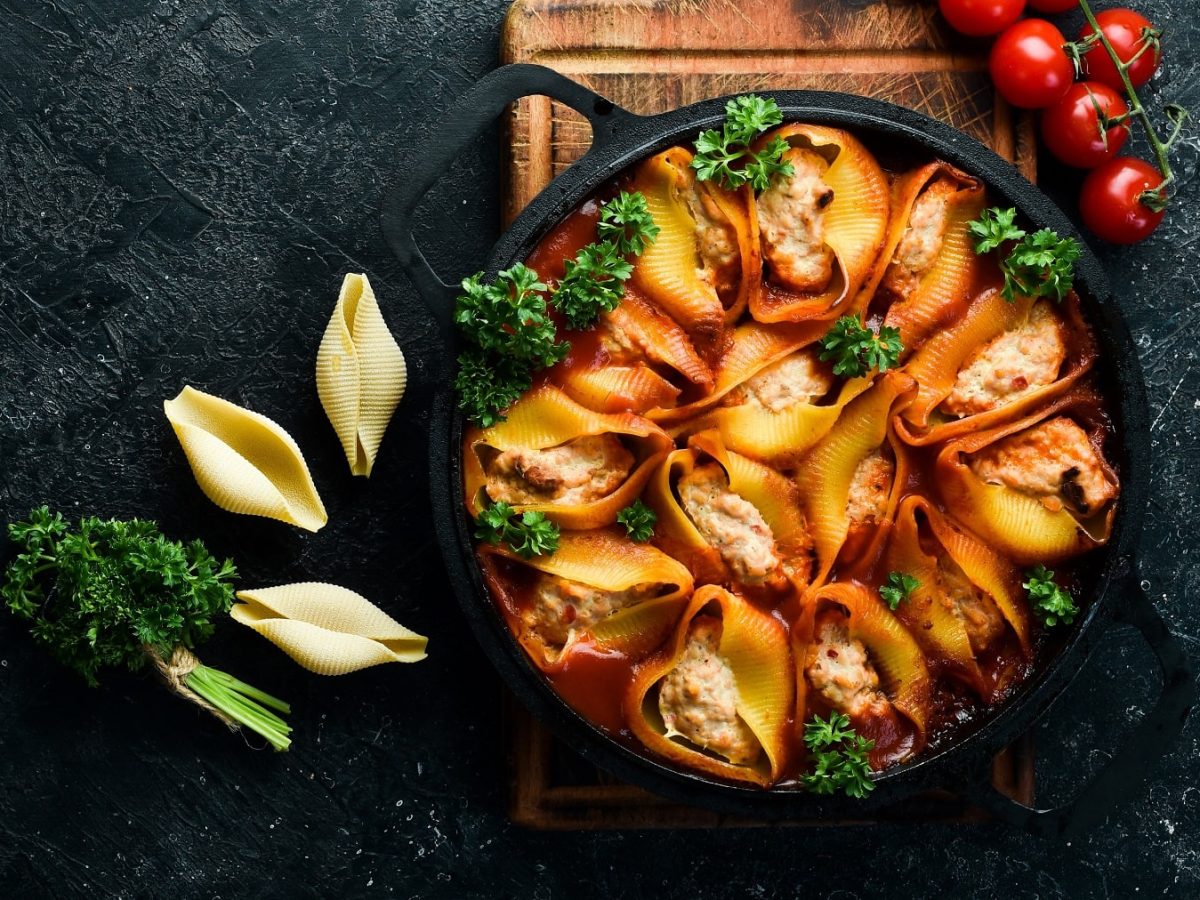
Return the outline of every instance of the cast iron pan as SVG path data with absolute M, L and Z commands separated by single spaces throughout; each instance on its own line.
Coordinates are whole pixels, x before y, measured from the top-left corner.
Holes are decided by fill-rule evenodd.
M 1193 701 L 1194 684 L 1189 662 L 1140 586 L 1133 558 L 1147 497 L 1150 456 L 1145 387 L 1130 334 L 1097 259 L 1087 250 L 1077 265 L 1076 286 L 1101 344 L 1100 380 L 1112 406 L 1116 435 L 1109 448 L 1123 483 L 1119 512 L 1110 543 L 1089 561 L 1083 616 L 1044 653 L 1039 667 L 999 709 L 980 715 L 971 731 L 911 762 L 878 775 L 876 791 L 865 801 L 817 797 L 796 789 L 767 790 L 730 784 L 698 773 L 682 771 L 638 753 L 606 736 L 559 699 L 508 631 L 487 594 L 474 557 L 470 523 L 463 507 L 460 456 L 462 424 L 449 389 L 458 340 L 450 319 L 458 286 L 443 283 L 422 255 L 411 232 L 414 208 L 453 159 L 517 98 L 545 94 L 572 107 L 590 121 L 594 142 L 584 157 L 555 179 L 520 215 L 491 251 L 489 274 L 525 258 L 540 238 L 600 185 L 632 163 L 673 144 L 690 142 L 701 128 L 721 127 L 725 97 L 649 117 L 637 116 L 545 67 L 513 64 L 487 75 L 445 117 L 442 129 L 401 168 L 402 178 L 385 196 L 382 223 L 387 240 L 444 332 L 446 350 L 431 366 L 438 378 L 430 447 L 430 480 L 437 534 L 457 599 L 485 652 L 518 698 L 585 758 L 628 781 L 675 800 L 738 815 L 766 818 L 805 817 L 851 818 L 921 790 L 938 787 L 958 790 L 1002 820 L 1039 833 L 1076 833 L 1099 823 L 1116 804 L 1135 795 L 1153 764 L 1179 736 Z M 1163 678 L 1161 696 L 1124 745 L 1067 806 L 1048 809 L 1027 808 L 992 790 L 987 772 L 992 755 L 1028 729 L 1064 689 L 1105 630 L 1114 622 L 1135 626 L 1158 658 Z M 948 126 L 902 107 L 856 96 L 828 92 L 773 91 L 787 121 L 806 121 L 851 129 L 871 146 L 909 149 L 917 159 L 942 158 L 986 181 L 996 202 L 1014 205 L 1036 226 L 1078 236 L 1068 219 L 1015 169 L 979 143 Z

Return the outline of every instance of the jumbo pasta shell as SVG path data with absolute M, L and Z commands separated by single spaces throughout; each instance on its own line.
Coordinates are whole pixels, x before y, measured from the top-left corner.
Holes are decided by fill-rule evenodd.
M 480 511 L 487 484 L 483 454 L 521 448 L 539 450 L 559 446 L 582 436 L 610 434 L 626 439 L 634 456 L 634 467 L 623 483 L 613 491 L 593 501 L 575 504 L 545 502 L 514 504 L 516 510 L 541 512 L 564 528 L 580 530 L 602 527 L 616 521 L 617 513 L 637 498 L 655 466 L 666 456 L 672 445 L 670 437 L 649 420 L 628 413 L 610 414 L 597 412 L 580 405 L 556 386 L 545 384 L 518 400 L 506 413 L 507 420 L 486 429 L 470 429 L 465 439 L 464 481 L 468 505 L 474 516 Z
M 327 515 L 302 454 L 295 442 L 279 425 L 264 416 L 185 385 L 179 396 L 164 402 L 164 410 L 181 445 L 201 489 L 216 505 L 231 512 L 272 518 L 315 532 L 327 523 Z
M 1069 508 L 1051 509 L 1034 496 L 1000 484 L 985 483 L 972 472 L 967 463 L 969 456 L 1006 437 L 1018 433 L 1060 414 L 1082 422 L 1104 468 L 1105 479 L 1119 491 L 1117 475 L 1106 462 L 1101 449 L 1108 427 L 1101 400 L 1089 387 L 1078 385 L 1027 417 L 948 442 L 938 454 L 936 466 L 939 492 L 948 512 L 989 544 L 1020 565 L 1051 563 L 1107 543 L 1118 506 L 1115 500 L 1086 518 L 1079 518 Z
M 897 432 L 907 444 L 927 446 L 991 428 L 1002 422 L 1021 416 L 1067 391 L 1090 371 L 1097 356 L 1094 339 L 1082 316 L 1077 295 L 1071 293 L 1062 307 L 1061 325 L 1065 332 L 1068 354 L 1055 381 L 1025 393 L 993 409 L 957 418 L 948 416 L 938 408 L 951 394 L 961 369 L 975 351 L 1003 333 L 1020 327 L 1033 313 L 1035 302 L 1029 298 L 1019 298 L 1014 302 L 1005 301 L 997 290 L 988 290 L 975 299 L 962 319 L 929 338 L 908 361 L 903 369 L 918 382 L 918 395 L 896 420 Z
M 634 284 L 627 283 L 624 297 L 615 310 L 602 314 L 601 319 L 626 335 L 646 358 L 671 368 L 692 384 L 703 390 L 710 388 L 714 380 L 711 366 L 701 356 L 683 328 L 660 308 L 640 293 Z
M 787 749 L 794 695 L 793 666 L 787 634 L 779 620 L 757 609 L 737 595 L 711 584 L 697 590 L 676 628 L 675 638 L 663 653 L 648 661 L 638 670 L 626 696 L 625 716 L 632 731 L 650 751 L 678 764 L 735 781 L 767 786 L 781 776 L 788 762 Z M 684 653 L 690 623 L 703 612 L 719 616 L 723 626 L 718 651 L 732 672 L 736 692 L 735 707 L 738 716 L 749 728 L 763 751 L 760 760 L 754 765 L 737 765 L 692 743 L 683 735 L 668 736 L 653 691 L 676 666 Z
M 366 275 L 348 273 L 344 279 L 336 306 L 319 348 L 316 366 L 316 383 L 321 402 L 342 446 L 353 475 L 369 476 L 386 428 L 404 392 L 407 380 L 407 370 L 404 356 L 387 327 Z
M 305 582 L 237 592 L 238 603 L 230 611 L 234 620 L 249 627 L 276 645 L 303 667 L 320 675 L 339 675 L 390 662 L 415 662 L 426 658 L 427 638 L 406 628 L 356 592 L 336 585 L 318 582 Z
M 859 464 L 872 452 L 888 443 L 895 455 L 896 466 L 884 521 L 893 514 L 906 478 L 902 469 L 905 457 L 898 443 L 889 441 L 889 423 L 894 412 L 910 401 L 915 391 L 914 381 L 902 372 L 890 371 L 847 404 L 836 424 L 802 461 L 796 472 L 796 482 L 804 499 L 806 514 L 812 533 L 818 561 L 817 583 L 828 577 L 850 532 L 851 524 L 847 509 L 852 480 Z
M 693 591 L 693 579 L 684 565 L 653 546 L 636 543 L 610 529 L 584 532 L 563 532 L 555 553 L 525 560 L 502 546 L 481 545 L 479 551 L 481 558 L 502 558 L 510 564 L 553 575 L 603 591 L 622 592 L 640 585 L 659 584 L 664 587 L 660 595 L 620 609 L 584 630 L 572 633 L 572 637 L 561 647 L 550 644 L 519 615 L 523 599 L 509 591 L 498 592 L 504 598 L 503 609 L 511 627 L 533 662 L 545 672 L 560 671 L 576 648 L 586 643 L 638 659 L 662 644 L 682 612 Z
M 887 230 L 891 201 L 887 179 L 878 163 L 862 143 L 848 132 L 823 126 L 790 123 L 759 139 L 762 144 L 778 136 L 793 146 L 807 147 L 831 160 L 822 180 L 833 190 L 833 198 L 824 211 L 824 242 L 832 249 L 836 262 L 833 278 L 824 290 L 809 292 L 797 291 L 768 279 L 760 283 L 750 294 L 748 305 L 753 318 L 761 322 L 802 321 L 812 319 L 827 319 L 852 312 L 861 290 L 874 273 Z M 758 217 L 757 204 L 751 208 L 751 216 Z
M 883 258 L 890 266 L 885 272 L 882 291 L 894 299 L 886 313 L 884 324 L 899 329 L 903 346 L 909 351 L 935 331 L 952 323 L 964 313 L 981 265 L 969 228 L 970 222 L 978 218 L 985 202 L 983 184 L 946 163 L 937 160 L 898 180 L 888 238 L 884 246 Z M 919 276 L 915 283 L 900 293 L 889 285 L 888 275 L 900 264 L 893 258 L 903 238 L 917 199 L 934 183 L 955 186 L 946 199 L 946 225 L 941 246 L 931 267 Z
M 672 406 L 682 391 L 646 365 L 606 365 L 572 372 L 562 383 L 562 389 L 574 400 L 587 408 L 606 413 L 619 413 L 626 412 L 644 414 L 648 411 Z

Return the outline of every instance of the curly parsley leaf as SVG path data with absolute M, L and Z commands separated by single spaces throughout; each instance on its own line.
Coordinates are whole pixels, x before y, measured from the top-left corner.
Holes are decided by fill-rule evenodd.
M 646 542 L 653 537 L 657 517 L 654 510 L 638 499 L 631 505 L 622 509 L 617 516 L 617 521 L 625 527 L 630 538 L 637 542 Z
M 756 190 L 765 190 L 775 175 L 791 176 L 794 170 L 791 164 L 782 160 L 789 145 L 778 136 L 756 153 L 749 146 L 760 133 L 782 122 L 782 114 L 775 100 L 754 95 L 742 95 L 726 103 L 726 118 L 721 130 L 707 130 L 702 132 L 694 143 L 696 155 L 691 164 L 699 181 L 716 180 L 730 190 L 735 190 L 748 183 Z
M 531 367 L 545 368 L 563 359 L 570 348 L 566 342 L 556 343 L 556 332 L 542 292 L 549 288 L 539 280 L 536 272 L 519 262 L 511 268 L 500 272 L 493 284 L 485 284 L 481 272 L 462 281 L 463 292 L 457 299 L 454 319 L 466 337 L 481 348 L 524 363 Z
M 660 230 L 649 212 L 644 195 L 639 192 L 628 193 L 623 191 L 617 197 L 602 204 L 597 232 L 601 240 L 614 242 L 621 256 L 638 255 L 644 252 L 646 245 L 654 243 Z
M 1044 228 L 1030 235 L 1015 224 L 1016 208 L 1002 209 L 994 207 L 983 211 L 979 218 L 969 224 L 970 233 L 976 237 L 975 250 L 977 254 L 992 252 L 1009 243 L 1011 249 L 999 265 L 1005 280 L 1001 291 L 1002 297 L 1012 303 L 1018 295 L 1032 297 L 1052 297 L 1061 302 L 1073 286 L 1074 265 L 1081 255 L 1082 249 L 1076 239 L 1059 237 L 1054 231 Z
M 1061 302 L 1073 286 L 1074 265 L 1083 252 L 1079 243 L 1071 237 L 1060 237 L 1051 229 L 1042 229 L 1021 239 L 1000 266 L 1005 278 L 1001 296 L 1012 302 L 1018 294 L 1033 297 L 1051 297 Z
M 1026 232 L 1015 225 L 1016 208 L 1003 209 L 993 207 L 983 211 L 978 219 L 969 223 L 969 232 L 977 238 L 975 245 L 975 253 L 981 255 L 996 250 L 1004 243 L 1018 240 L 1026 236 Z
M 505 420 L 503 412 L 533 385 L 528 367 L 517 361 L 476 348 L 469 348 L 460 354 L 454 384 L 458 406 L 475 424 L 486 428 Z
M 603 312 L 611 311 L 617 307 L 624 295 L 624 283 L 632 274 L 633 268 L 613 241 L 603 241 L 584 246 L 573 260 L 566 261 L 563 278 L 557 284 L 551 298 L 553 304 L 564 317 L 571 328 L 578 330 L 590 327 Z
M 32 636 L 57 660 L 80 673 L 90 685 L 98 684 L 97 671 L 114 665 L 137 671 L 147 662 L 146 647 L 166 657 L 178 646 L 192 648 L 212 635 L 215 618 L 229 610 L 233 600 L 232 580 L 237 573 L 231 561 L 217 561 L 198 540 L 186 544 L 164 537 L 152 521 L 83 518 L 73 530 L 62 516 L 44 507 L 32 510 L 27 521 L 10 524 L 8 533 L 19 552 L 8 568 L 0 596 L 13 613 L 31 623 Z
M 821 795 L 831 795 L 840 790 L 852 798 L 861 799 L 874 790 L 868 753 L 874 748 L 875 742 L 858 735 L 851 726 L 849 718 L 842 713 L 832 712 L 827 721 L 816 715 L 805 725 L 804 740 L 810 752 L 812 771 L 801 778 L 808 791 Z
M 552 554 L 557 550 L 560 536 L 560 529 L 541 512 L 527 511 L 518 515 L 510 504 L 501 501 L 484 508 L 477 516 L 475 537 L 490 544 L 506 543 L 512 551 L 523 559 Z
M 843 316 L 837 320 L 820 342 L 823 349 L 819 358 L 823 361 L 834 361 L 833 371 L 835 375 L 859 377 L 876 368 L 881 372 L 896 366 L 903 347 L 898 328 L 881 326 L 878 335 L 867 327 L 855 316 Z
M 1052 627 L 1060 623 L 1071 625 L 1080 611 L 1069 592 L 1058 585 L 1054 580 L 1054 573 L 1043 565 L 1039 565 L 1027 573 L 1028 581 L 1021 583 L 1027 592 L 1029 600 L 1035 612 L 1047 626 Z
M 896 610 L 901 602 L 908 599 L 912 592 L 920 586 L 919 580 L 907 573 L 893 571 L 888 575 L 887 582 L 878 589 L 881 596 L 891 610 Z

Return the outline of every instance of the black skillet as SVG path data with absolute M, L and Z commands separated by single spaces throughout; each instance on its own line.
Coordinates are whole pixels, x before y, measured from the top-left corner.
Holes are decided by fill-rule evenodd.
M 959 791 L 1001 820 L 1042 833 L 1075 833 L 1099 823 L 1116 804 L 1135 795 L 1153 764 L 1179 736 L 1193 703 L 1194 684 L 1188 660 L 1140 585 L 1134 557 L 1147 498 L 1150 455 L 1145 386 L 1129 331 L 1096 258 L 1086 249 L 1076 268 L 1076 286 L 1101 344 L 1099 378 L 1111 405 L 1115 430 L 1109 449 L 1123 481 L 1119 512 L 1109 545 L 1089 559 L 1084 586 L 1084 614 L 1042 652 L 1038 667 L 1009 700 L 921 758 L 878 775 L 876 791 L 865 801 L 817 797 L 789 787 L 767 790 L 740 786 L 675 768 L 613 740 L 568 707 L 526 657 L 489 599 L 473 555 L 472 528 L 463 508 L 460 450 L 463 423 L 449 390 L 458 340 L 450 319 L 458 287 L 441 282 L 421 253 L 412 234 L 414 208 L 453 159 L 517 98 L 548 94 L 587 117 L 594 133 L 589 151 L 541 192 L 504 233 L 491 253 L 490 274 L 526 258 L 542 236 L 608 179 L 635 162 L 673 144 L 690 142 L 701 128 L 720 127 L 725 97 L 649 117 L 635 115 L 545 67 L 514 64 L 487 75 L 446 115 L 440 132 L 406 162 L 401 180 L 385 197 L 382 222 L 385 236 L 445 334 L 446 352 L 433 365 L 439 378 L 431 428 L 430 481 L 437 534 L 456 597 L 485 652 L 518 698 L 586 759 L 628 781 L 675 800 L 741 816 L 849 819 L 918 791 L 941 787 Z M 1123 745 L 1069 805 L 1048 809 L 1028 808 L 991 789 L 986 769 L 993 754 L 1031 727 L 1079 670 L 1086 656 L 1112 622 L 1134 625 L 1158 658 L 1163 678 L 1162 695 Z M 986 181 L 995 202 L 1015 205 L 1034 226 L 1076 236 L 1073 226 L 1048 198 L 990 150 L 951 127 L 904 108 L 854 95 L 808 91 L 772 91 L 787 120 L 845 127 L 884 152 L 910 152 L 915 159 L 942 158 Z

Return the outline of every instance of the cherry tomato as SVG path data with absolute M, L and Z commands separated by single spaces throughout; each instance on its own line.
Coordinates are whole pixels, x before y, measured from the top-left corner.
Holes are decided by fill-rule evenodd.
M 1007 101 L 1015 106 L 1027 108 L 1042 108 L 1050 105 L 1062 98 L 1074 80 L 1074 66 L 1063 47 L 1065 40 L 1060 31 L 1050 23 L 1041 19 L 1026 19 L 1012 25 L 1000 35 L 993 46 L 989 59 L 989 70 L 999 92 Z
M 1117 244 L 1131 244 L 1142 240 L 1155 230 L 1165 214 L 1162 210 L 1156 212 L 1142 203 L 1139 198 L 1143 192 L 1157 187 L 1162 181 L 1162 175 L 1157 169 L 1142 160 L 1128 157 L 1117 157 L 1091 171 L 1085 179 L 1080 196 L 1080 212 L 1085 225 L 1103 240 Z
M 984 36 L 997 34 L 1016 21 L 1024 10 L 1026 0 L 939 0 L 939 8 L 949 24 L 956 30 L 969 36 Z
M 1046 14 L 1056 14 L 1066 12 L 1075 9 L 1078 5 L 1078 0 L 1028 0 L 1028 5 L 1037 11 Z
M 1129 62 L 1143 46 L 1147 28 L 1153 33 L 1150 47 L 1137 58 L 1127 73 L 1134 87 L 1141 87 L 1151 78 L 1158 66 L 1160 58 L 1160 50 L 1157 44 L 1157 31 L 1146 18 L 1130 9 L 1120 8 L 1101 11 L 1096 18 L 1102 32 L 1108 39 L 1122 62 Z M 1106 50 L 1100 43 L 1083 55 L 1083 69 L 1088 78 L 1102 82 L 1118 90 L 1125 90 L 1121 78 Z M 1090 24 L 1085 23 L 1079 34 L 1080 41 L 1095 33 Z
M 1109 126 L 1105 132 L 1101 127 L 1100 116 L 1109 119 L 1124 115 L 1128 110 L 1122 95 L 1108 86 L 1098 82 L 1080 82 L 1072 85 L 1062 99 L 1045 110 L 1042 115 L 1041 130 L 1044 144 L 1062 163 L 1081 168 L 1092 168 L 1114 157 L 1130 135 L 1127 124 Z

